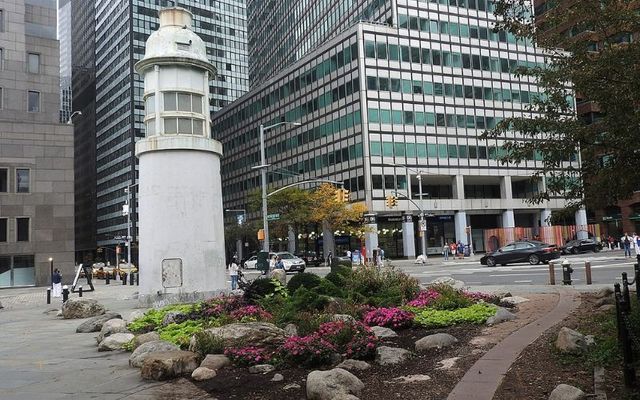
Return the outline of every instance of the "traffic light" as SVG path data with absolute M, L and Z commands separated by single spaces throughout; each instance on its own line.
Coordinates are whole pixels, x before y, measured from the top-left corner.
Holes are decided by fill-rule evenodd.
M 335 192 L 335 201 L 339 203 L 342 203 L 343 201 L 343 194 L 342 189 L 338 188 Z
M 392 195 L 388 195 L 386 198 L 386 203 L 387 207 L 392 208 L 396 206 L 397 206 L 397 199 L 396 197 Z
M 341 189 L 342 195 L 342 201 L 346 203 L 348 203 L 350 200 L 350 194 L 349 190 L 348 190 L 344 188 Z

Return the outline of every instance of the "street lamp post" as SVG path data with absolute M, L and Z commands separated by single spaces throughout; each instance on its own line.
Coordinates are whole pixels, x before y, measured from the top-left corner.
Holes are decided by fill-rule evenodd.
M 425 260 L 428 259 L 426 244 L 426 224 L 424 221 L 424 208 L 423 201 L 422 184 L 422 180 L 421 171 L 417 169 L 417 178 L 419 187 L 420 205 L 419 223 L 420 227 L 421 237 L 421 246 L 422 254 Z M 425 226 L 425 230 L 423 232 L 423 226 Z
M 281 125 L 290 124 L 288 125 L 300 126 L 301 123 L 284 121 L 277 123 L 265 127 L 262 123 L 260 126 L 260 146 L 261 164 L 252 168 L 257 169 L 261 169 L 262 205 L 263 227 L 264 235 L 263 250 L 267 252 L 269 251 L 269 234 L 267 216 L 267 187 L 266 168 L 270 165 L 266 164 L 265 147 L 265 141 L 264 137 L 266 131 Z
M 139 184 L 135 183 L 135 184 L 129 185 L 125 188 L 125 193 L 127 193 L 127 197 L 125 206 L 125 210 L 127 217 L 127 236 L 126 240 L 127 246 L 127 254 L 128 270 L 131 274 L 131 238 L 132 240 L 131 231 L 131 189 Z M 119 268 L 118 264 L 115 268 Z
M 49 260 L 50 266 L 50 276 L 51 286 L 53 289 L 53 258 L 51 257 L 47 260 Z

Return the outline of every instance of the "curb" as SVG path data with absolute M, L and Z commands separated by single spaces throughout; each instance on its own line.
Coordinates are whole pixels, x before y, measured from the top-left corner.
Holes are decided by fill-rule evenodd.
M 557 288 L 560 296 L 557 304 L 550 312 L 512 333 L 496 345 L 483 356 L 468 370 L 449 395 L 446 400 L 465 400 L 492 399 L 510 367 L 514 363 L 521 352 L 547 330 L 559 323 L 578 307 L 580 301 L 576 297 L 576 291 L 571 289 Z

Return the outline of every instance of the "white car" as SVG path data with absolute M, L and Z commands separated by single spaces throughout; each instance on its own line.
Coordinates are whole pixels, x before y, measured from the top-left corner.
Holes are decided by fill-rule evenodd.
M 257 267 L 257 256 L 255 255 L 251 257 L 244 262 L 243 267 L 246 269 L 256 269 Z M 276 254 L 274 253 L 270 253 L 269 258 L 270 259 Z
M 276 254 L 281 258 L 284 265 L 285 272 L 304 272 L 306 267 L 305 261 L 298 257 L 288 252 L 280 252 Z

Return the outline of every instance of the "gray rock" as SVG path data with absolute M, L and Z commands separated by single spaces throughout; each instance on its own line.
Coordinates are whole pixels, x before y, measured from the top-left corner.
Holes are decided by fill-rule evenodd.
M 180 323 L 185 321 L 188 317 L 185 313 L 180 312 L 176 311 L 173 311 L 166 313 L 162 321 L 162 326 L 166 326 L 172 323 Z
M 422 338 L 416 341 L 415 345 L 416 351 L 424 351 L 429 350 L 435 348 L 441 348 L 445 347 L 450 346 L 458 342 L 456 338 L 449 334 L 443 333 L 439 333 L 437 334 L 429 335 Z
M 447 370 L 452 368 L 460 357 L 454 357 L 450 358 L 444 359 L 443 360 L 439 362 L 439 366 L 435 369 L 440 369 Z
M 336 368 L 341 368 L 347 370 L 365 370 L 371 367 L 368 363 L 364 361 L 351 359 L 347 359 L 341 363 L 336 366 Z
M 276 373 L 271 380 L 271 381 L 275 382 L 279 382 L 284 380 L 284 376 L 278 373 Z
M 129 322 L 133 322 L 135 320 L 144 316 L 145 312 L 144 310 L 133 310 L 129 315 L 126 320 Z
M 396 337 L 398 336 L 396 332 L 391 329 L 384 327 L 376 326 L 372 326 L 371 329 L 375 336 L 379 338 L 387 338 Z
M 500 301 L 507 304 L 516 305 L 525 302 L 530 300 L 528 299 L 523 297 L 517 296 L 509 296 L 501 299 Z
M 284 330 L 279 328 L 274 324 L 263 322 L 250 322 L 246 323 L 236 323 L 225 325 L 221 327 L 210 328 L 203 331 L 208 335 L 217 336 L 224 339 L 227 347 L 240 346 L 247 343 L 250 343 L 255 346 L 259 346 L 272 345 L 276 346 L 282 344 L 286 338 L 286 334 Z M 190 350 L 197 350 L 197 340 L 195 334 L 191 339 L 190 346 Z
M 510 297 L 512 296 L 511 292 L 507 291 L 497 291 L 492 293 L 494 296 L 501 299 L 505 297 Z
M 216 371 L 231 365 L 230 359 L 224 355 L 220 354 L 207 354 L 199 366 L 208 368 Z
M 191 377 L 196 381 L 200 381 L 209 380 L 213 378 L 217 375 L 216 371 L 205 367 L 198 367 L 192 372 Z
M 351 394 L 340 394 L 336 396 L 331 400 L 360 400 L 358 397 Z
M 513 320 L 517 318 L 516 315 L 501 307 L 500 306 L 494 316 L 488 318 L 486 322 L 487 325 L 492 325 L 507 321 Z
M 290 384 L 289 384 L 283 387 L 283 390 L 299 389 L 302 387 L 298 384 L 294 383 Z
M 258 364 L 260 365 L 256 365 L 249 367 L 248 371 L 252 374 L 260 374 L 258 373 L 266 374 L 274 371 L 275 369 L 276 368 L 272 365 L 268 364 Z
M 359 396 L 364 386 L 364 385 L 356 376 L 345 370 L 340 368 L 337 368 L 326 371 L 313 371 L 307 376 L 306 389 L 307 400 L 333 400 L 340 396 L 350 395 L 355 396 Z
M 417 374 L 419 375 L 412 375 L 397 377 L 393 379 L 394 382 L 403 383 L 411 383 L 422 382 L 426 381 L 431 380 L 431 377 L 427 375 Z
M 600 298 L 595 302 L 594 306 L 596 307 L 600 307 L 604 305 L 614 305 L 615 303 L 613 297 L 608 296 L 610 297 L 606 297 Z
M 330 355 L 330 364 L 333 365 L 337 364 L 341 362 L 342 362 L 343 358 L 341 354 L 335 352 Z
M 104 323 L 101 330 L 97 337 L 97 342 L 100 343 L 106 338 L 116 333 L 128 333 L 127 325 L 125 321 L 121 319 L 110 319 Z
M 559 332 L 556 340 L 555 345 L 558 350 L 563 353 L 576 354 L 580 354 L 587 350 L 588 346 L 587 339 L 584 335 L 578 332 L 567 327 L 562 327 Z
M 286 286 L 286 271 L 279 269 L 278 269 L 271 272 L 271 277 L 278 280 L 281 284 Z
M 401 363 L 410 358 L 412 353 L 409 351 L 401 348 L 397 348 L 385 346 L 381 346 L 376 349 L 376 360 L 378 364 L 383 365 L 391 365 Z
M 89 319 L 80 324 L 76 329 L 76 333 L 83 333 L 100 332 L 105 322 L 106 322 L 112 319 L 122 319 L 121 315 L 117 313 L 110 312 Z
M 175 351 L 157 352 L 149 355 L 144 362 L 141 371 L 142 378 L 157 381 L 166 380 L 185 375 L 190 374 L 198 367 L 200 362 L 199 357 L 196 353 L 179 350 Z
M 615 305 L 610 304 L 606 304 L 599 307 L 598 306 L 598 311 L 607 312 L 615 309 Z
M 610 296 L 613 295 L 614 292 L 613 291 L 610 287 L 605 287 L 596 292 L 595 296 L 598 298 L 612 297 Z
M 98 351 L 108 351 L 119 350 L 123 349 L 124 345 L 131 341 L 134 337 L 134 335 L 130 333 L 116 333 L 107 337 L 99 343 L 98 347 Z
M 295 324 L 289 323 L 291 324 L 287 324 L 284 328 L 285 333 L 287 337 L 297 336 L 297 328 Z
M 106 310 L 104 306 L 100 304 L 94 299 L 80 298 L 71 298 L 62 304 L 62 316 L 66 319 L 72 319 L 87 318 L 105 314 Z
M 560 384 L 552 391 L 549 397 L 549 400 L 580 400 L 586 397 L 585 393 L 576 387 L 564 384 Z
M 355 322 L 355 318 L 350 315 L 344 314 L 334 314 L 331 318 L 332 321 L 341 321 L 349 323 Z
M 143 344 L 148 342 L 157 341 L 161 340 L 160 335 L 156 332 L 154 331 L 143 334 L 137 335 L 134 340 L 133 344 L 134 344 L 133 348 L 136 349 Z
M 154 353 L 159 352 L 176 351 L 180 350 L 178 346 L 172 343 L 160 340 L 144 343 L 135 349 L 129 358 L 129 364 L 131 367 L 135 367 L 139 368 L 143 366 L 145 359 Z
M 457 289 L 461 289 L 465 287 L 465 283 L 463 281 L 457 280 L 451 277 L 438 277 L 430 282 L 429 285 L 434 285 L 445 284 Z

